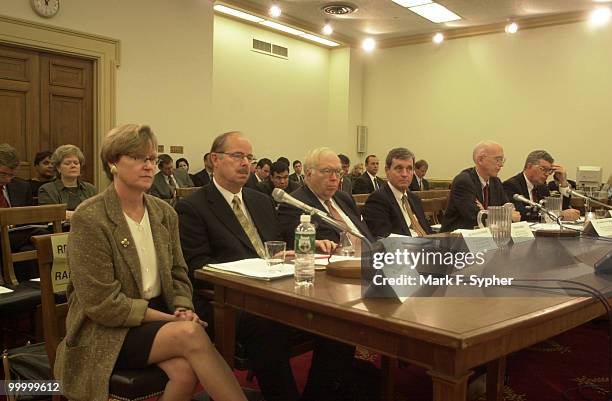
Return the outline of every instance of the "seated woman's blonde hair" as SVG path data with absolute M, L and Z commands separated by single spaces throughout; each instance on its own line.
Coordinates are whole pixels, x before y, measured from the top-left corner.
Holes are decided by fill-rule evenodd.
M 118 161 L 121 156 L 142 157 L 147 156 L 147 152 L 152 148 L 156 153 L 157 144 L 157 140 L 155 135 L 149 126 L 145 125 L 131 124 L 126 124 L 112 129 L 107 135 L 102 143 L 101 152 L 101 158 L 103 169 L 109 180 L 113 181 L 114 177 L 110 170 L 109 163 L 114 163 Z

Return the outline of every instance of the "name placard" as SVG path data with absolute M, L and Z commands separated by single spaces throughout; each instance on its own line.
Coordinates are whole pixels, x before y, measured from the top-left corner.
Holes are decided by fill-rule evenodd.
M 612 218 L 606 218 L 604 219 L 596 219 L 590 220 L 586 228 L 584 232 L 593 233 L 593 232 L 602 237 L 612 238 Z
M 60 293 L 65 292 L 70 278 L 70 273 L 67 262 L 66 253 L 67 248 L 68 234 L 60 235 L 52 236 L 51 238 L 53 254 L 53 264 L 51 272 L 51 280 L 54 293 Z
M 469 250 L 473 253 L 481 252 L 485 252 L 489 250 L 493 250 L 498 248 L 494 240 L 491 232 L 488 227 L 484 228 L 472 230 L 459 230 L 464 239 Z
M 532 240 L 536 239 L 531 229 L 528 222 L 524 221 L 511 224 L 511 238 L 515 244 Z

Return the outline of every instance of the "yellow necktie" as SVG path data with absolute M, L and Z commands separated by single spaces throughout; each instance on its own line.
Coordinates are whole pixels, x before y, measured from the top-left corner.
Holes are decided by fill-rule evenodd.
M 428 235 L 427 233 L 423 228 L 419 222 L 417 218 L 413 212 L 409 202 L 406 195 L 402 195 L 402 204 L 408 215 L 411 221 L 411 227 L 420 237 Z
M 232 201 L 233 211 L 242 227 L 247 235 L 257 253 L 261 258 L 265 258 L 265 253 L 264 249 L 263 244 L 258 234 L 256 229 L 246 216 L 242 210 L 240 206 L 241 200 L 236 194 Z

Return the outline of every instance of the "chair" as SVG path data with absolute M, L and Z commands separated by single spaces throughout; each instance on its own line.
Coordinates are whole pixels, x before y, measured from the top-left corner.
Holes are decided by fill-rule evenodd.
M 176 193 L 177 201 L 197 191 L 201 187 L 181 187 L 176 189 Z
M 355 203 L 359 204 L 362 203 L 362 204 L 366 202 L 366 201 L 370 195 L 371 194 L 353 194 L 352 196 L 355 202 Z
M 33 237 L 37 252 L 41 282 L 41 301 L 43 313 L 43 326 L 45 346 L 49 360 L 49 364 L 52 372 L 58 344 L 65 333 L 65 320 L 68 309 L 67 302 L 57 304 L 52 282 L 51 272 L 53 263 L 52 236 L 68 236 L 68 232 L 62 234 L 46 235 Z M 165 373 L 156 366 L 151 366 L 144 369 L 116 369 L 111 376 L 109 386 L 109 401 L 129 401 L 142 400 L 160 395 L 163 391 L 168 379 Z M 53 401 L 61 399 L 55 397 Z
M 19 284 L 14 271 L 14 263 L 23 261 L 36 260 L 37 256 L 36 250 L 31 250 L 19 252 L 11 252 L 10 235 L 11 227 L 39 223 L 47 223 L 52 222 L 53 232 L 57 233 L 62 231 L 61 221 L 66 219 L 66 204 L 59 204 L 57 205 L 31 206 L 24 207 L 4 208 L 0 209 L 0 224 L 1 228 L 0 239 L 2 243 L 2 259 L 3 281 L 0 278 L 0 285 L 6 284 L 16 286 Z
M 430 188 L 431 190 L 438 189 L 450 189 L 452 181 L 450 180 L 439 180 L 429 179 Z
M 436 198 L 422 199 L 421 201 L 425 214 L 430 220 L 432 225 L 441 224 L 442 216 L 447 206 L 448 202 L 448 198 L 443 197 L 441 198 Z
M 441 198 L 450 196 L 450 190 L 446 189 L 437 189 L 437 190 L 415 191 L 412 193 L 414 194 L 421 199 Z

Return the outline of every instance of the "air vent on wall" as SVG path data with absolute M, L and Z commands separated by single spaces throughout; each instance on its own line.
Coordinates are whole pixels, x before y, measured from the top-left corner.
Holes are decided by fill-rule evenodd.
M 253 46 L 252 50 L 256 52 L 273 56 L 281 58 L 288 59 L 288 48 L 263 41 L 255 39 L 253 39 Z

